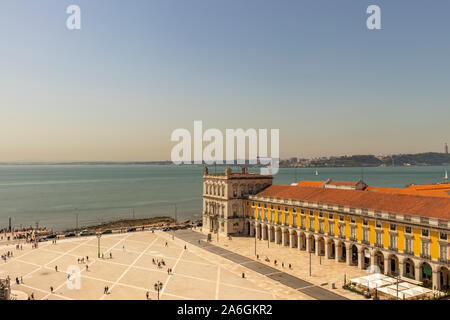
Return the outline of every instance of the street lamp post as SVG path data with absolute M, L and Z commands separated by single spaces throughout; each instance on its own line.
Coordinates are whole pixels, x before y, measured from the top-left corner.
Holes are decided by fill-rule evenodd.
M 311 251 L 309 251 L 309 276 L 311 276 L 311 255 L 312 255 Z
M 256 239 L 257 241 L 256 237 L 257 239 L 256 229 L 255 227 L 255 256 L 257 256 L 256 246 L 257 242 Z
M 163 284 L 159 281 L 157 281 L 154 285 L 154 287 L 158 294 L 158 300 L 160 299 L 159 292 L 160 294 L 160 290 L 162 290 Z
M 174 214 L 175 216 L 175 225 L 177 221 L 177 208 L 176 204 L 174 204 L 175 210 Z M 174 240 L 175 228 L 173 230 L 172 240 Z
M 100 258 L 100 243 L 101 233 L 97 233 L 97 236 L 96 234 L 98 241 L 98 258 Z

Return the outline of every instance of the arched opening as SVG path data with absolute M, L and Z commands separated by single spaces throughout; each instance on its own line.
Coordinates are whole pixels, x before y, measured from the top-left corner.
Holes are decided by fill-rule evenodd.
M 347 252 L 346 248 L 345 243 L 341 242 L 341 258 L 340 256 L 341 261 L 346 261 Z
M 281 244 L 282 239 L 281 235 L 282 233 L 281 228 L 277 227 L 275 232 L 276 234 L 276 241 L 277 239 L 276 243 L 278 244 Z
M 352 256 L 351 257 L 351 264 L 354 265 L 358 265 L 358 247 L 357 249 L 356 245 L 352 245 L 351 252 Z
M 426 262 L 423 262 L 421 268 L 421 281 L 423 282 L 423 286 L 428 288 L 432 288 L 432 269 L 430 265 Z
M 325 241 L 323 237 L 320 237 L 318 242 L 319 244 L 319 255 L 324 255 L 325 253 Z
M 440 269 L 439 276 L 440 286 L 441 290 L 447 291 L 450 290 L 450 278 L 449 269 L 446 267 L 442 266 Z
M 404 275 L 409 278 L 414 279 L 415 279 L 415 265 L 413 261 L 409 258 L 408 257 L 405 261 L 405 268 Z
M 308 238 L 308 239 L 310 246 L 310 252 L 315 252 L 315 239 L 313 235 L 310 235 Z
M 389 262 L 390 275 L 395 276 L 399 275 L 399 263 L 398 259 L 396 255 L 390 255 L 388 264 Z
M 330 257 L 331 259 L 335 259 L 336 254 L 336 250 L 335 243 L 333 240 L 331 240 L 329 246 L 330 244 Z
M 248 220 L 246 223 L 247 236 L 248 235 L 250 235 L 251 234 L 250 229 L 250 224 Z
M 275 238 L 275 230 L 273 226 L 269 226 L 269 240 L 270 242 L 274 242 Z
M 263 240 L 267 240 L 268 238 L 268 227 L 269 226 L 265 225 L 263 227 L 263 233 L 262 238 Z
M 377 266 L 379 268 L 379 272 L 382 273 L 384 273 L 384 255 L 379 251 L 377 251 L 374 256 L 375 260 L 375 266 Z
M 291 237 L 292 241 L 291 246 L 293 248 L 297 248 L 298 246 L 298 235 L 296 231 L 292 231 L 292 239 Z
M 306 237 L 304 233 L 302 231 L 300 234 L 300 249 L 302 250 L 306 250 Z
M 370 265 L 370 250 L 368 248 L 364 248 L 362 249 L 363 261 L 363 269 L 368 269 Z
M 258 240 L 261 240 L 262 234 L 262 228 L 261 224 L 258 224 L 256 227 L 257 232 L 255 233 L 259 236 L 257 236 Z

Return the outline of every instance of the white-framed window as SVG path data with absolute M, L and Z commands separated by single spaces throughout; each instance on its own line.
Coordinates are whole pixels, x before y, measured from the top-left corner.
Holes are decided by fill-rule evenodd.
M 356 228 L 355 226 L 351 226 L 350 229 L 350 235 L 351 239 L 356 239 Z
M 376 244 L 380 246 L 382 245 L 382 233 L 380 232 L 376 232 Z
M 411 227 L 406 226 L 405 229 L 405 233 L 411 234 L 412 231 Z
M 396 231 L 396 225 L 394 224 L 390 224 L 390 230 L 392 231 Z
M 382 223 L 380 221 L 376 221 L 376 226 L 377 228 L 381 228 L 382 227 Z
M 440 240 L 448 240 L 448 234 L 446 233 L 440 232 Z
M 319 221 L 319 232 L 322 233 L 323 233 L 324 229 L 323 231 L 323 221 Z
M 405 240 L 405 252 L 412 253 L 412 239 L 408 237 L 406 237 Z
M 314 230 L 314 217 L 312 216 L 310 216 L 309 220 L 310 230 Z
M 301 227 L 305 228 L 305 216 L 301 216 Z
M 447 260 L 448 260 L 448 246 L 446 245 L 440 245 L 440 259 Z
M 329 221 L 328 224 L 328 230 L 329 234 L 334 235 L 334 223 L 333 221 Z
M 429 256 L 429 242 L 427 241 L 422 241 L 421 248 L 422 255 L 427 256 Z
M 390 248 L 395 249 L 397 249 L 397 235 L 393 234 L 390 234 L 389 238 L 390 240 Z
M 364 227 L 362 234 L 363 238 L 362 236 L 363 239 L 362 240 L 366 242 L 369 242 L 369 230 L 365 228 Z
M 340 224 L 339 227 L 339 235 L 340 237 L 344 237 L 345 235 L 345 226 L 342 224 Z
M 427 229 L 422 229 L 422 236 L 424 237 L 428 237 L 429 235 L 429 230 Z

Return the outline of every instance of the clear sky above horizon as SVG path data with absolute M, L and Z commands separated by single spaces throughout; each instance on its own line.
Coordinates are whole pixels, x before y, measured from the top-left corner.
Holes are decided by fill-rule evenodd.
M 426 1 L 410 0 L 387 1 L 315 0 L 231 0 L 227 1 L 183 0 L 0 0 L 0 161 L 123 161 L 168 160 L 174 143 L 170 141 L 171 132 L 178 127 L 193 130 L 193 120 L 202 120 L 205 128 L 280 128 L 280 157 L 311 157 L 332 155 L 410 153 L 433 151 L 443 152 L 444 142 L 450 142 L 450 2 L 445 0 Z M 81 30 L 70 31 L 66 27 L 66 9 L 71 3 L 81 7 Z M 382 30 L 368 30 L 366 8 L 372 4 L 380 5 Z

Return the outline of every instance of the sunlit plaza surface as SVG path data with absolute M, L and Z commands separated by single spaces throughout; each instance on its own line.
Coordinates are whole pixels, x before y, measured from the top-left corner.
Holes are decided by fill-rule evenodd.
M 15 245 L 1 245 L 0 253 L 13 252 L 13 257 L 0 262 L 0 278 L 11 277 L 11 290 L 23 292 L 29 296 L 33 293 L 35 299 L 146 299 L 147 291 L 151 300 L 158 300 L 158 293 L 154 287 L 155 283 L 162 282 L 162 288 L 159 293 L 160 299 L 314 299 L 308 295 L 293 289 L 263 275 L 234 262 L 184 241 L 176 237 L 172 241 L 172 233 L 143 231 L 130 233 L 103 235 L 100 241 L 100 251 L 104 256 L 98 259 L 98 240 L 95 236 L 57 240 L 55 245 L 52 241 L 40 242 L 38 249 L 32 249 L 30 244 L 22 244 L 23 250 L 16 249 Z M 75 281 L 68 283 L 68 269 L 73 266 L 80 268 L 80 285 L 78 290 Z M 153 263 L 152 259 L 165 261 L 166 265 L 159 268 Z M 250 239 L 232 242 L 244 246 Z M 87 257 L 88 263 L 80 263 L 76 260 Z M 15 284 L 16 277 L 23 279 L 23 283 Z M 105 294 L 103 289 L 109 286 L 109 293 Z M 172 268 L 172 274 L 168 275 L 167 268 Z M 53 286 L 53 294 L 49 289 Z

